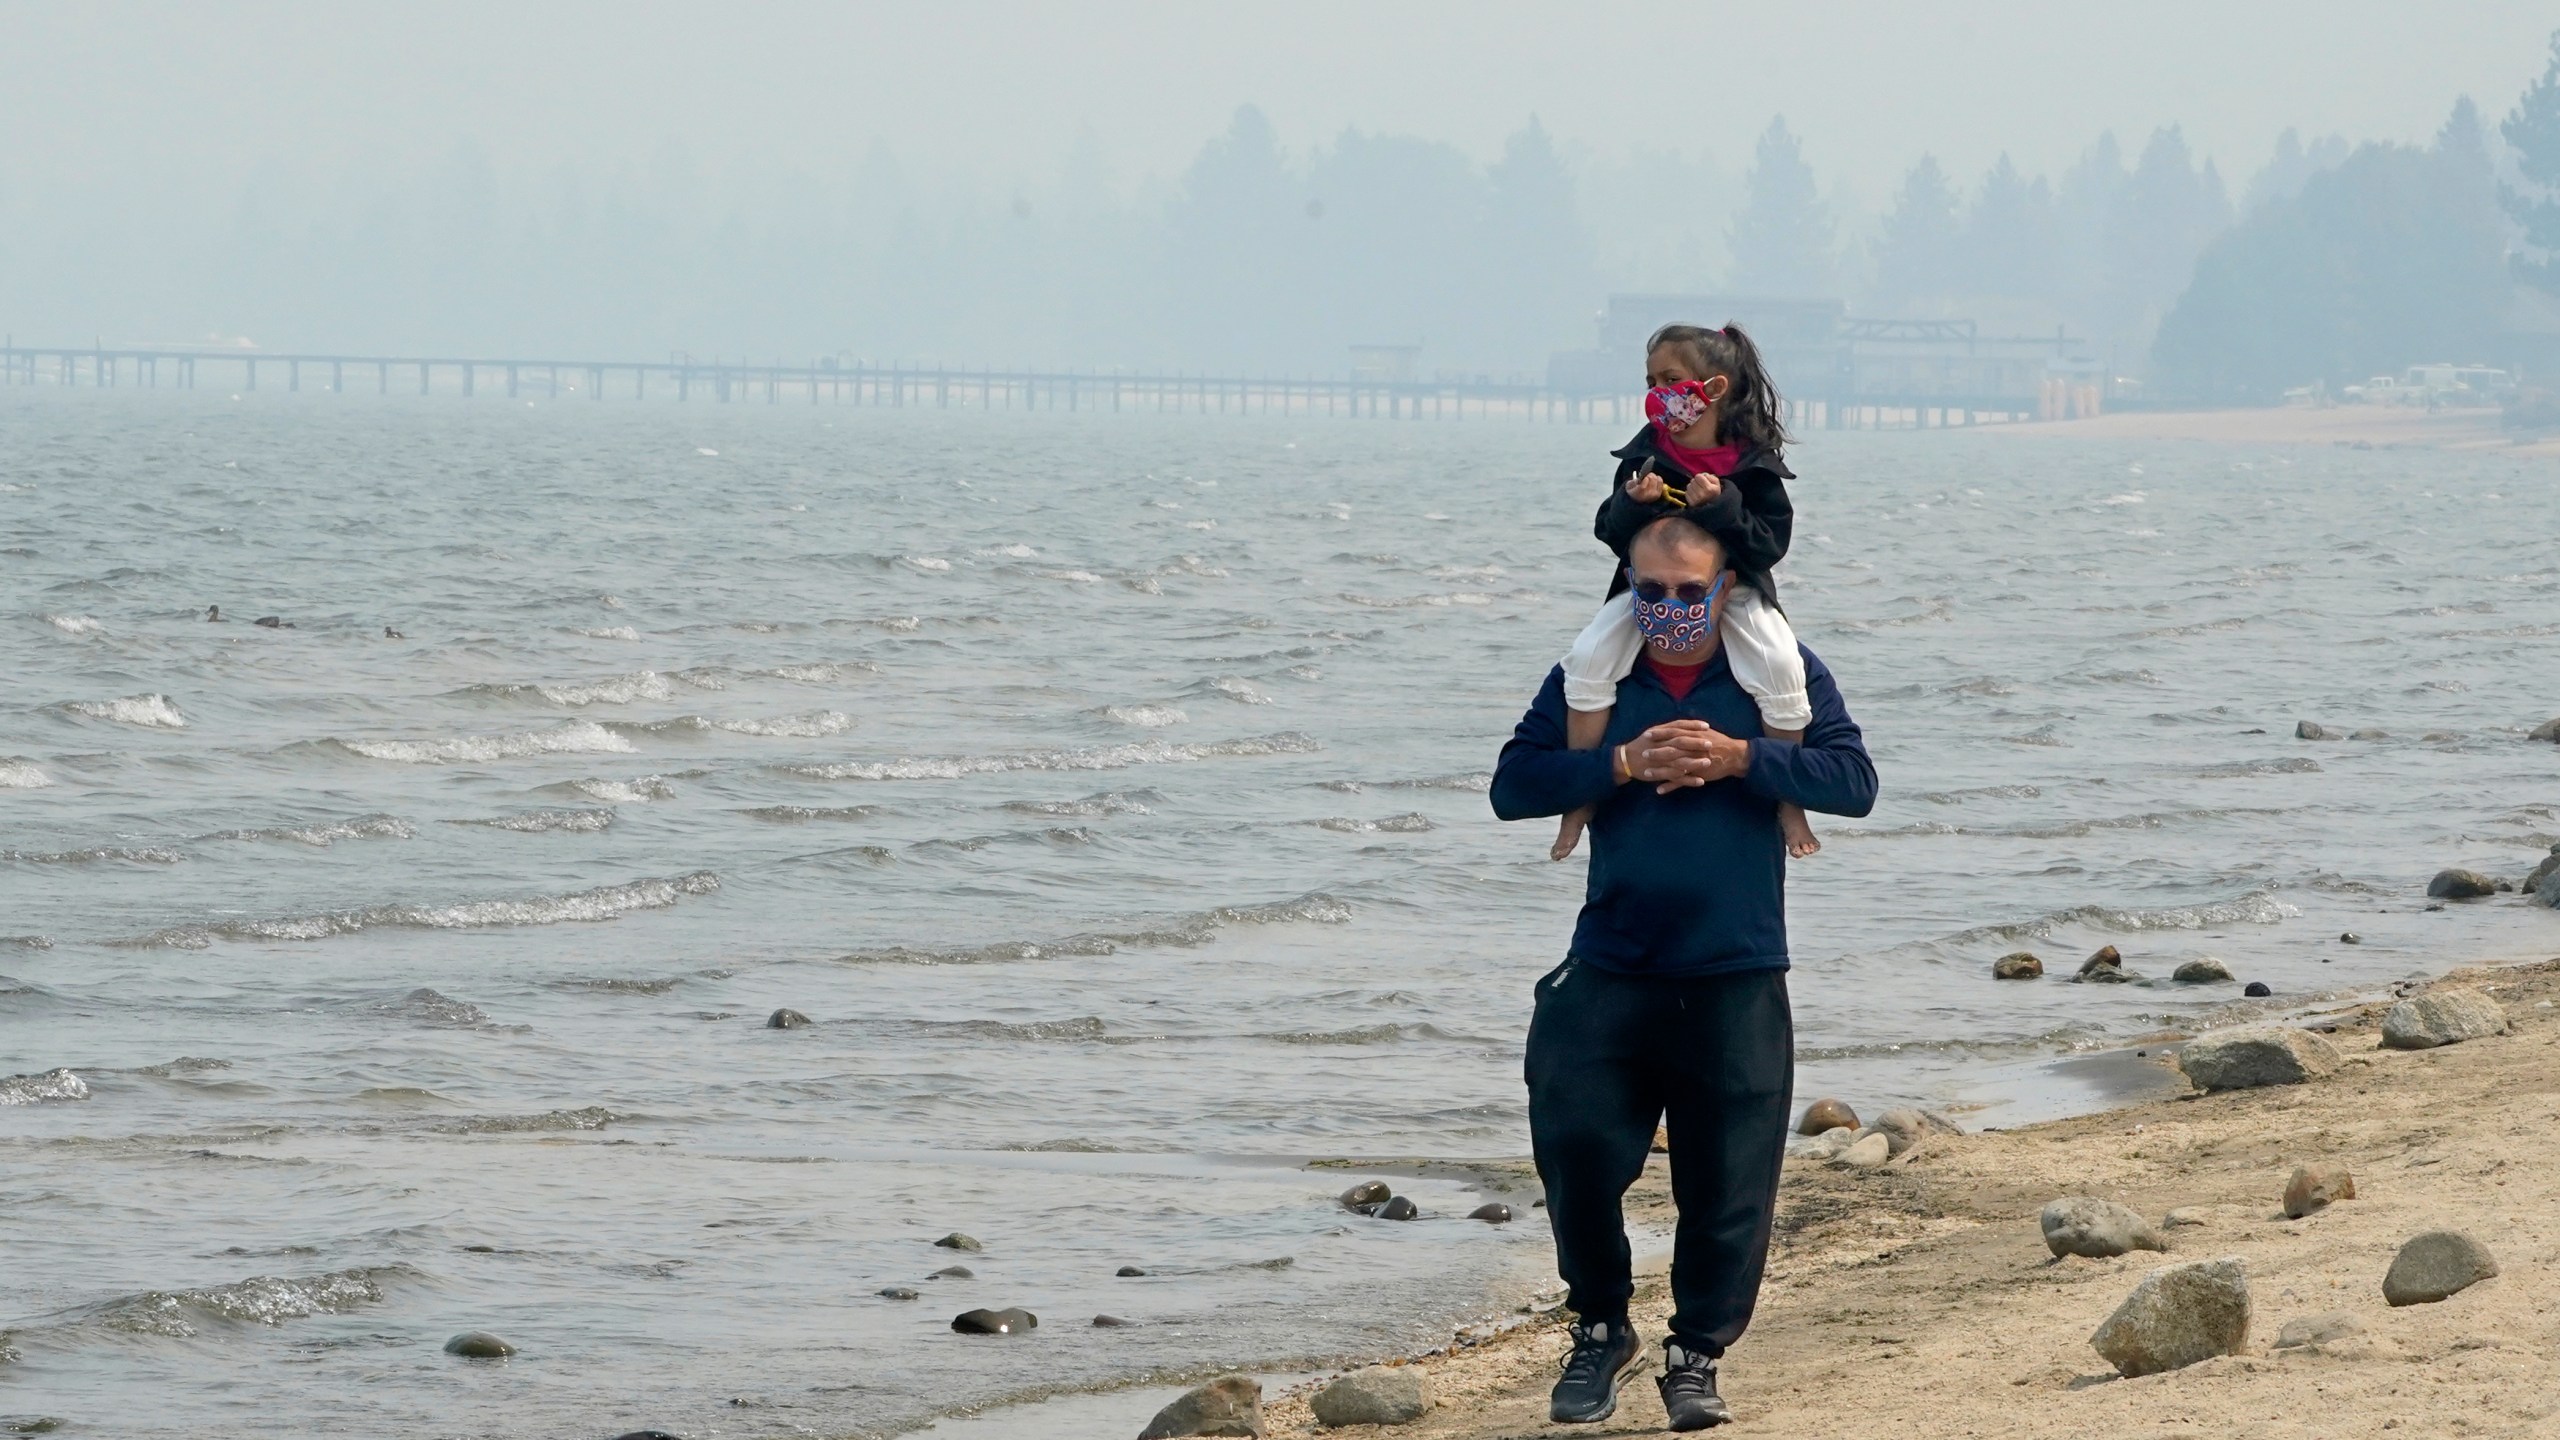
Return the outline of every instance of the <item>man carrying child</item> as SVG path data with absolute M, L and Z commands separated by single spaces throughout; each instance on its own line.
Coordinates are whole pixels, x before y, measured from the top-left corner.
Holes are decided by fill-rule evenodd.
M 1748 1325 L 1765 1263 L 1791 1096 L 1792 1040 L 1783 890 L 1787 856 L 1780 806 L 1859 817 L 1874 806 L 1877 775 L 1828 670 L 1803 653 L 1812 717 L 1798 741 L 1767 739 L 1755 700 L 1736 680 L 1716 638 L 1733 577 L 1724 546 L 1702 526 L 1678 515 L 1653 521 L 1625 551 L 1646 651 L 1618 687 L 1604 742 L 1594 749 L 1569 744 L 1563 669 L 1553 670 L 1498 759 L 1490 801 L 1502 820 L 1548 817 L 1592 806 L 1587 896 L 1565 961 L 1537 983 L 1526 1057 L 1533 1147 L 1575 1324 L 1573 1348 L 1552 1399 L 1557 1422 L 1606 1420 L 1644 1349 L 1628 1323 L 1633 1276 L 1620 1199 L 1641 1172 L 1658 1123 L 1667 1123 L 1677 1228 L 1671 1278 L 1674 1302 L 1660 1387 L 1672 1430 L 1700 1430 L 1730 1418 L 1716 1387 L 1715 1363 Z

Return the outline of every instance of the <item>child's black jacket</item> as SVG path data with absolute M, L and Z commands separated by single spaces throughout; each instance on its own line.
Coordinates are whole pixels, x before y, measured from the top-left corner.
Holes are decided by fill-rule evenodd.
M 1681 507 L 1667 501 L 1642 504 L 1628 498 L 1623 487 L 1648 460 L 1669 486 L 1682 488 L 1693 476 L 1659 447 L 1654 426 L 1648 424 L 1624 447 L 1611 453 L 1620 461 L 1607 498 L 1595 515 L 1594 535 L 1619 558 L 1608 593 L 1611 597 L 1628 588 L 1624 568 L 1628 546 L 1636 534 L 1662 515 L 1679 515 L 1705 528 L 1723 544 L 1738 582 L 1752 586 L 1774 604 L 1778 600 L 1770 570 L 1785 556 L 1791 543 L 1793 512 L 1784 481 L 1795 478 L 1775 448 L 1746 449 L 1722 484 L 1717 500 Z

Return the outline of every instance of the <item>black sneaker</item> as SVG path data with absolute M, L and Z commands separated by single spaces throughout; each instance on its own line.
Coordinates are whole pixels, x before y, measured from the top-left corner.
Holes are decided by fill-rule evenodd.
M 1564 1363 L 1562 1376 L 1551 1391 L 1551 1419 L 1557 1423 L 1588 1423 L 1606 1420 L 1614 1413 L 1619 1388 L 1641 1358 L 1642 1349 L 1627 1321 L 1577 1322 L 1572 1326 L 1573 1348 Z
M 1668 1420 L 1668 1429 L 1677 1433 L 1703 1430 L 1729 1421 L 1732 1415 L 1717 1391 L 1715 1363 L 1702 1353 L 1687 1348 L 1675 1340 L 1665 1340 L 1665 1372 L 1657 1381 Z

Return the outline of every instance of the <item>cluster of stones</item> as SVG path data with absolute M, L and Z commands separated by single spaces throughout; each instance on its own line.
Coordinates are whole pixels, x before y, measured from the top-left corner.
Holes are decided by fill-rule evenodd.
M 2073 983 L 2092 984 L 2148 983 L 2144 978 L 2126 967 L 2120 951 L 2113 945 L 2106 945 L 2091 954 L 2079 967 L 2073 977 Z M 2170 978 L 2178 984 L 2232 983 L 2237 978 L 2223 961 L 2209 956 L 2190 959 L 2178 965 Z M 2032 980 L 2045 976 L 2044 960 L 2030 951 L 2016 951 L 1993 961 L 1991 972 L 1996 980 Z M 2252 983 L 2245 992 L 2254 997 L 2271 993 L 2264 984 Z

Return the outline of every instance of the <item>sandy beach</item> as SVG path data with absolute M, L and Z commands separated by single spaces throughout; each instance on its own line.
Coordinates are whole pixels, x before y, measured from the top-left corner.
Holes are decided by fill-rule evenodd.
M 2421 1052 L 2380 1048 L 2382 1000 L 2318 1017 L 2347 1059 L 2336 1075 L 2308 1084 L 2167 1098 L 2017 1130 L 1938 1138 L 1873 1171 L 1791 1158 L 1784 1182 L 1769 1277 L 1754 1326 L 1721 1370 L 1740 1434 L 1861 1437 L 1907 1433 L 1989 1437 L 2325 1437 L 2353 1433 L 2522 1437 L 2560 1434 L 2559 1155 L 2537 1142 L 2560 1108 L 2560 958 L 2461 970 L 2435 983 L 2483 989 L 2506 1009 L 2510 1033 Z M 1588 1428 L 1549 1425 L 1544 1406 L 1566 1335 L 1560 1313 L 1532 1320 L 1475 1345 L 1419 1358 L 1436 1400 L 1429 1416 L 1388 1433 L 1433 1440 L 1658 1434 L 1662 1414 L 1648 1377 L 1631 1382 L 1614 1420 Z M 2247 1271 L 2253 1315 L 2246 1350 L 2168 1373 L 2124 1380 L 2090 1347 L 2089 1336 L 2147 1273 L 2172 1263 L 2237 1256 Z M 2158 1223 L 2175 1207 L 2202 1221 L 2163 1230 L 2171 1250 L 2102 1260 L 2052 1258 L 2036 1221 L 2048 1200 L 2088 1194 L 2125 1203 Z M 2388 1307 L 2381 1281 L 2402 1241 L 2435 1228 L 2464 1229 L 2490 1247 L 2504 1272 L 2437 1304 Z M 2294 1167 L 2314 1162 L 2348 1167 L 2358 1194 L 2298 1220 L 2284 1219 L 2280 1199 Z M 2339 1310 L 2362 1322 L 2362 1332 L 2318 1345 L 2278 1347 L 2286 1322 Z M 1318 1435 L 1303 1387 L 1268 1404 L 1272 1436 Z M 1658 1263 L 1639 1283 L 1635 1320 L 1650 1342 L 1662 1335 L 1667 1299 Z M 1665 1166 L 1658 1155 L 1628 1207 L 1637 1221 L 1665 1219 Z M 2165 1049 L 2139 1059 L 2179 1081 Z
M 2323 408 L 2292 407 L 2179 411 L 2126 411 L 2067 421 L 2037 422 L 1987 428 L 2008 435 L 2120 440 L 2188 440 L 2247 445 L 2269 444 L 2483 451 L 2545 458 L 2560 456 L 2560 438 L 2503 428 L 2501 412 L 2494 408 L 2429 411 L 2416 406 L 2342 405 Z

